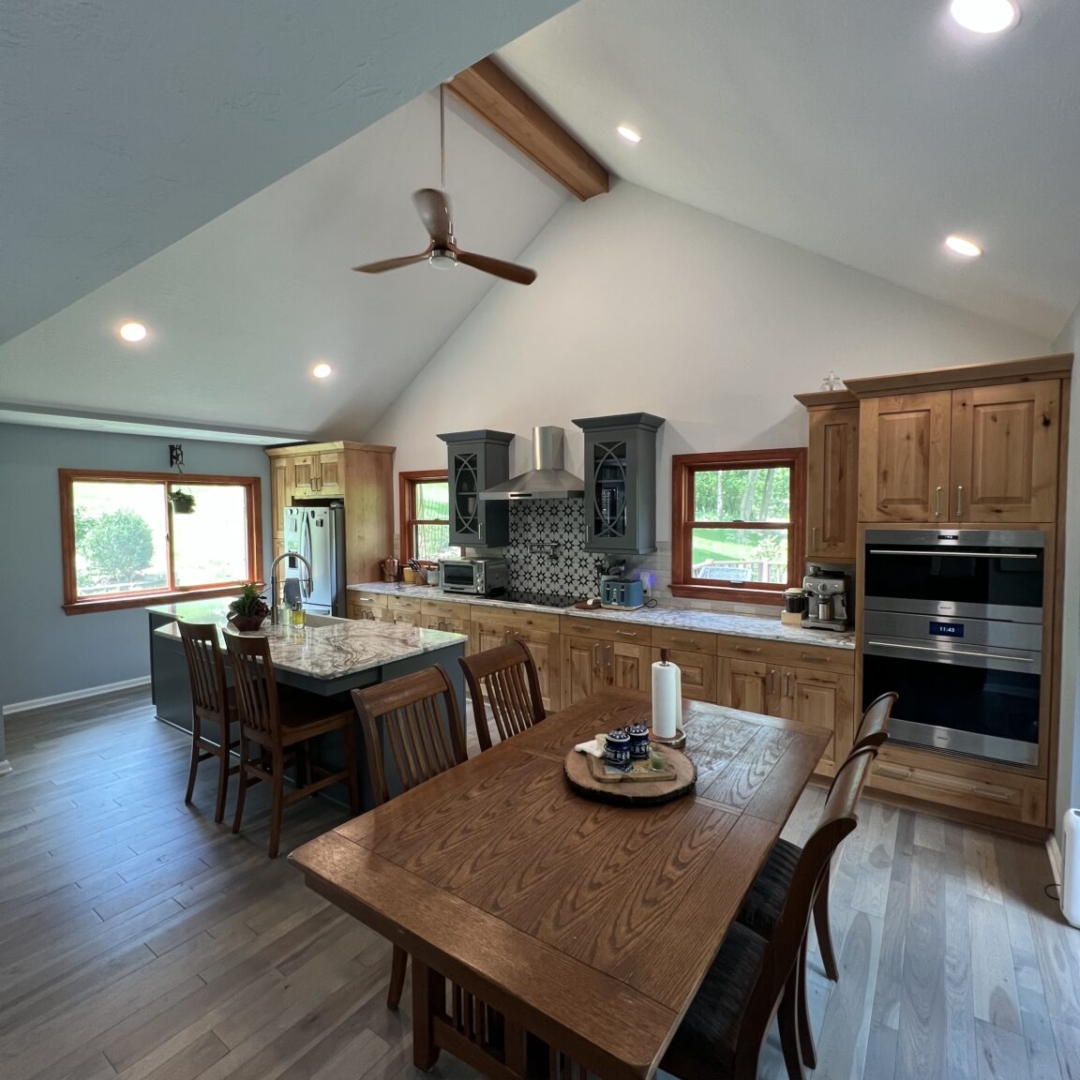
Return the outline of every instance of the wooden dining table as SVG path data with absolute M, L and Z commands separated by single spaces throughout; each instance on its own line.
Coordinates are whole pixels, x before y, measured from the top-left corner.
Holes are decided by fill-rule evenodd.
M 528 1032 L 592 1074 L 610 1080 L 652 1077 L 755 878 L 828 743 L 831 732 L 792 721 L 686 700 L 683 715 L 687 754 L 698 769 L 695 792 L 660 806 L 617 806 L 591 800 L 570 788 L 562 763 L 577 742 L 651 716 L 650 694 L 610 689 L 558 712 L 525 732 L 295 850 L 289 857 L 311 888 L 409 952 L 413 963 L 414 1063 L 426 1071 L 444 1048 L 491 1076 L 518 1077 L 518 1041 L 511 1048 L 504 1033 Z M 462 993 L 499 1017 L 507 1061 L 496 1066 L 476 1048 L 486 1037 L 473 1019 L 463 1026 L 443 1016 L 446 979 L 452 986 L 457 1016 Z

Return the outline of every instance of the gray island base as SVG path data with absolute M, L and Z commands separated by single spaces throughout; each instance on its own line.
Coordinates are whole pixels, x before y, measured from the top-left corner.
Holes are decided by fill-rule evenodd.
M 439 664 L 447 673 L 457 698 L 462 729 L 465 715 L 463 678 L 458 658 L 464 656 L 466 636 L 404 625 L 345 620 L 324 625 L 299 627 L 265 625 L 254 634 L 267 637 L 278 683 L 330 698 L 340 698 L 344 710 L 354 708 L 349 691 L 381 683 Z M 150 637 L 152 697 L 158 719 L 191 732 L 191 701 L 187 669 L 177 621 L 216 624 L 222 636 L 235 633 L 226 620 L 228 598 L 148 606 Z M 344 762 L 344 741 L 338 732 L 317 739 L 316 755 L 328 768 L 340 768 Z M 356 718 L 363 811 L 374 806 L 365 757 L 364 740 Z M 384 732 L 379 733 L 392 796 L 401 790 L 387 749 Z M 347 795 L 343 787 L 331 787 L 324 793 L 333 801 L 346 807 Z

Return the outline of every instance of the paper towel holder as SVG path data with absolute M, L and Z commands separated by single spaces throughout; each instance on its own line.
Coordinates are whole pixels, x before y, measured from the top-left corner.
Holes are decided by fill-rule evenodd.
M 678 721 L 682 719 L 680 714 L 676 723 L 675 733 L 673 737 L 663 737 L 658 735 L 654 728 L 650 727 L 649 732 L 650 742 L 680 750 L 686 746 L 686 736 Z M 661 651 L 661 664 L 670 664 L 668 649 L 664 648 Z M 678 697 L 679 712 L 681 713 L 681 684 L 680 682 Z

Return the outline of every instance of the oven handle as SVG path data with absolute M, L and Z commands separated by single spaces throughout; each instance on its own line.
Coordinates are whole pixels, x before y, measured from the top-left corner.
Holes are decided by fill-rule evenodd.
M 1036 662 L 1036 658 L 1023 656 L 977 652 L 972 650 L 954 649 L 939 649 L 929 646 L 901 644 L 893 642 L 868 640 L 865 645 L 891 649 L 900 649 L 914 651 L 929 652 L 940 658 L 948 656 L 967 656 L 987 660 L 1000 660 L 1015 663 L 1024 663 L 1031 664 Z
M 892 555 L 939 556 L 964 558 L 1009 559 L 1035 560 L 1039 555 L 1024 553 L 1001 553 L 963 552 L 948 550 L 910 550 L 876 549 L 871 548 L 868 554 L 877 555 Z

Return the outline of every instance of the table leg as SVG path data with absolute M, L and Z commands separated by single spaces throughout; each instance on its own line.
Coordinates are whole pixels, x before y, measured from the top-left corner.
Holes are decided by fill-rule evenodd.
M 434 1024 L 435 1013 L 445 1009 L 445 978 L 414 958 L 412 980 L 413 1026 L 413 1057 L 415 1068 L 425 1072 L 436 1064 L 441 1050 L 435 1041 Z

